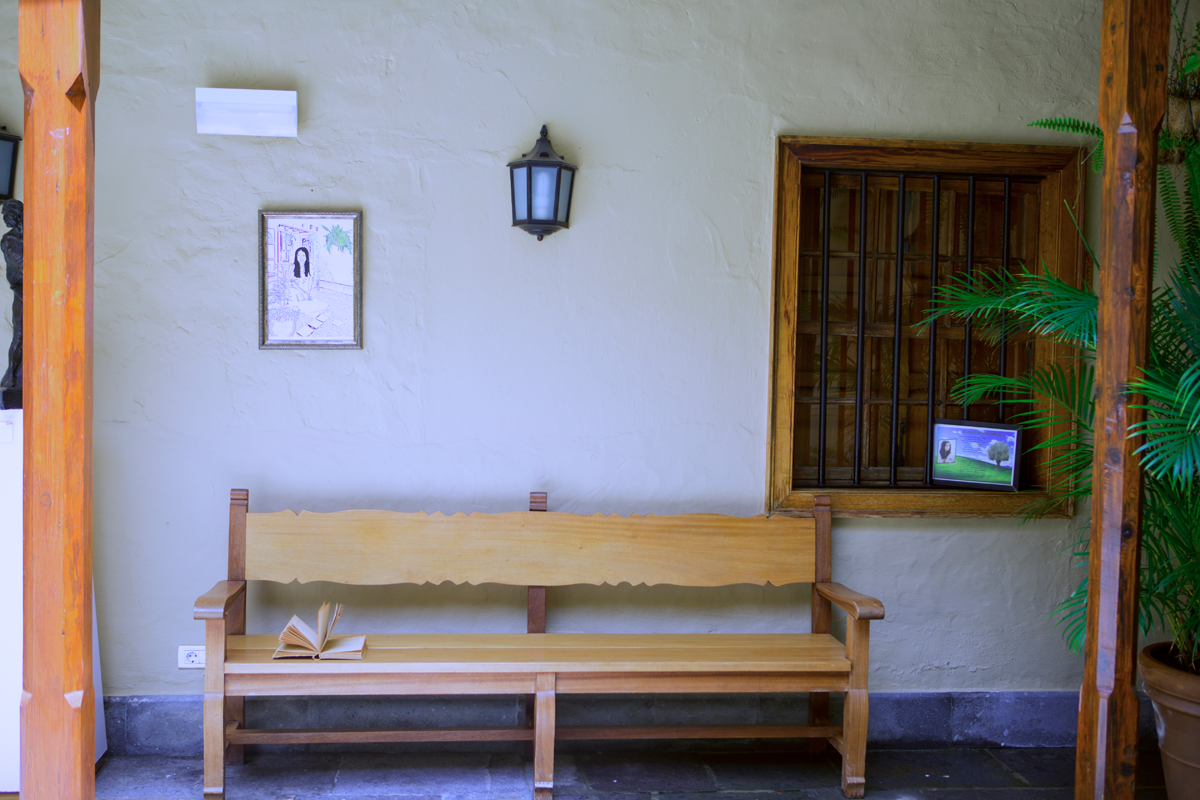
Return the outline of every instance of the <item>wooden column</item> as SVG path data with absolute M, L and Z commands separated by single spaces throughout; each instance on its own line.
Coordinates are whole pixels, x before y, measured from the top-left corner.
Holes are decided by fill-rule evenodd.
M 92 680 L 92 316 L 94 99 L 99 79 L 99 0 L 19 0 L 19 65 L 25 100 L 25 316 L 24 674 L 21 707 L 21 796 L 26 800 L 71 800 L 94 797 L 94 694 Z
M 1104 0 L 1100 86 L 1100 123 L 1105 133 L 1105 167 L 1103 186 L 1095 442 L 1085 680 L 1081 691 L 1076 770 L 1076 800 L 1133 799 L 1139 705 L 1135 691 L 1138 566 L 1142 517 L 1142 472 L 1127 430 L 1144 415 L 1130 406 L 1139 402 L 1125 392 L 1128 381 L 1137 376 L 1146 359 L 1154 236 L 1157 139 L 1165 107 L 1169 26 L 1168 0 Z

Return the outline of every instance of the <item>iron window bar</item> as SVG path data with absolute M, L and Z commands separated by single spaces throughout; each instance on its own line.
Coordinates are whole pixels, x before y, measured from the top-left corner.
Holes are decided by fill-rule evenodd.
M 1007 278 L 1009 271 L 1010 223 L 1011 177 L 1007 176 L 1004 179 L 1003 211 L 1003 233 L 1001 271 L 1002 277 Z M 1000 369 L 999 373 L 1002 377 L 1007 371 L 1007 329 L 1006 321 L 1002 316 L 1001 321 L 1001 333 L 999 345 Z M 1002 388 L 998 395 L 998 416 L 1001 423 L 1005 422 L 1005 394 Z
M 966 282 L 968 289 L 971 289 L 974 257 L 975 213 L 976 196 L 975 177 L 971 175 L 968 179 L 968 210 L 966 272 Z M 971 373 L 971 321 L 968 316 L 964 321 L 964 350 L 963 377 L 964 381 Z M 964 400 L 962 407 L 962 420 L 969 420 L 969 404 Z
M 862 390 L 865 349 L 865 303 L 863 299 L 865 292 L 867 269 L 868 174 L 863 171 L 860 175 L 860 203 L 859 226 L 860 239 L 859 248 L 858 302 L 856 332 L 855 424 L 854 435 L 854 451 L 853 486 L 861 486 L 861 437 L 863 421 L 863 394 Z
M 927 379 L 927 440 L 924 481 L 927 486 L 932 485 L 933 443 L 932 433 L 934 424 L 936 399 L 936 331 L 937 325 L 936 321 L 929 325 L 929 338 Z M 930 286 L 930 313 L 933 313 L 937 293 L 938 261 L 940 245 L 940 176 L 934 175 L 933 181 L 932 233 Z
M 827 418 L 827 400 L 828 396 L 827 375 L 829 343 L 828 335 L 830 261 L 830 237 L 832 225 L 830 224 L 831 194 L 831 174 L 827 171 L 824 176 L 823 205 L 823 219 L 822 293 L 821 304 L 821 351 L 819 389 L 818 472 L 818 484 L 825 485 Z
M 831 208 L 832 179 L 834 175 L 858 176 L 860 190 L 858 304 L 856 326 L 856 361 L 852 485 L 861 486 L 863 469 L 862 434 L 864 419 L 863 377 L 865 352 L 865 292 L 868 263 L 867 246 L 869 177 L 897 177 L 895 309 L 893 316 L 893 341 L 891 419 L 891 446 L 888 486 L 897 486 L 901 439 L 899 425 L 902 307 L 906 204 L 905 191 L 907 178 L 929 178 L 933 180 L 930 309 L 934 308 L 937 285 L 940 249 L 941 183 L 943 179 L 966 179 L 968 196 L 965 277 L 968 287 L 972 282 L 974 268 L 976 192 L 976 179 L 993 180 L 1001 176 L 969 174 L 824 169 L 822 201 L 821 352 L 819 387 L 817 487 L 826 486 L 828 391 Z M 927 392 L 926 405 L 927 430 L 931 433 L 937 404 L 936 355 L 937 338 L 936 323 L 929 325 Z M 1001 270 L 1007 276 L 1010 253 L 1012 175 L 1002 176 L 1004 190 Z M 963 352 L 963 378 L 971 374 L 972 321 L 964 319 Z M 923 485 L 932 486 L 932 436 L 927 434 Z M 1002 333 L 1000 348 L 1000 375 L 1007 372 L 1007 336 Z M 965 402 L 962 406 L 962 419 L 969 419 L 970 407 Z
M 900 439 L 899 426 L 899 401 L 901 350 L 902 304 L 905 237 L 905 208 L 906 204 L 905 189 L 906 176 L 901 174 L 898 179 L 896 233 L 896 266 L 894 302 L 895 306 L 894 315 L 892 376 L 891 439 L 891 449 L 889 467 L 889 486 L 896 486 Z

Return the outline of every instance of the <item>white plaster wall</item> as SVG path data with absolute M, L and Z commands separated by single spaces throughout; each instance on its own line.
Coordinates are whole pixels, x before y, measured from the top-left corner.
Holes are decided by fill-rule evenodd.
M 379 0 L 162 3 L 104 0 L 97 126 L 95 281 L 95 564 L 107 694 L 200 693 L 200 674 L 176 669 L 176 645 L 203 641 L 190 606 L 224 571 L 228 490 L 246 486 L 254 510 L 378 507 L 427 511 L 519 510 L 531 490 L 547 490 L 555 511 L 761 513 L 764 491 L 775 136 L 794 133 L 991 141 L 1063 141 L 1024 124 L 1047 114 L 1095 115 L 1100 5 L 1090 0 L 779 2 L 383 2 Z M 1046 615 L 1074 577 L 1058 553 L 1070 539 L 1065 522 L 863 520 L 835 526 L 835 578 L 884 599 L 889 617 L 874 630 L 872 687 L 881 691 L 1077 688 L 1081 661 L 1067 653 Z M 365 351 L 291 352 L 257 350 L 256 212 L 288 208 L 362 208 L 365 224 Z M 807 590 L 742 587 L 705 591 L 624 586 L 551 590 L 551 630 L 799 630 L 805 628 Z M 414 630 L 523 629 L 522 594 L 499 586 L 383 589 L 257 587 L 252 631 L 273 632 L 296 610 L 311 615 L 324 595 L 349 602 L 343 626 Z M 571 230 L 542 241 L 510 228 L 506 162 L 529 147 L 544 122 L 558 150 L 580 166 Z M 301 135 L 295 140 L 196 136 L 192 92 L 197 85 L 299 90 Z M 0 122 L 20 126 L 15 3 L 0 4 Z

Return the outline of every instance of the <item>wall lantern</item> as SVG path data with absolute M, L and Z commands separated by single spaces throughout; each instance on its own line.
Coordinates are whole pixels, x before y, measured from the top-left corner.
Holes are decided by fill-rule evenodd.
M 14 198 L 17 170 L 17 149 L 22 137 L 6 132 L 0 127 L 0 201 Z
M 540 137 L 530 152 L 522 155 L 521 159 L 509 163 L 514 225 L 537 237 L 539 241 L 558 230 L 568 227 L 574 176 L 577 166 L 568 163 L 554 151 L 548 138 L 547 127 L 543 124 Z

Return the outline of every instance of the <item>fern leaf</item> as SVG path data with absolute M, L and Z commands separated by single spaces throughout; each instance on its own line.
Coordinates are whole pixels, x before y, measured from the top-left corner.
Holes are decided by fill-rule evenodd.
M 1102 141 L 1104 135 L 1102 129 L 1094 123 L 1070 117 L 1056 117 L 1036 120 L 1029 122 L 1027 126 L 1057 131 L 1063 133 L 1088 136 Z

